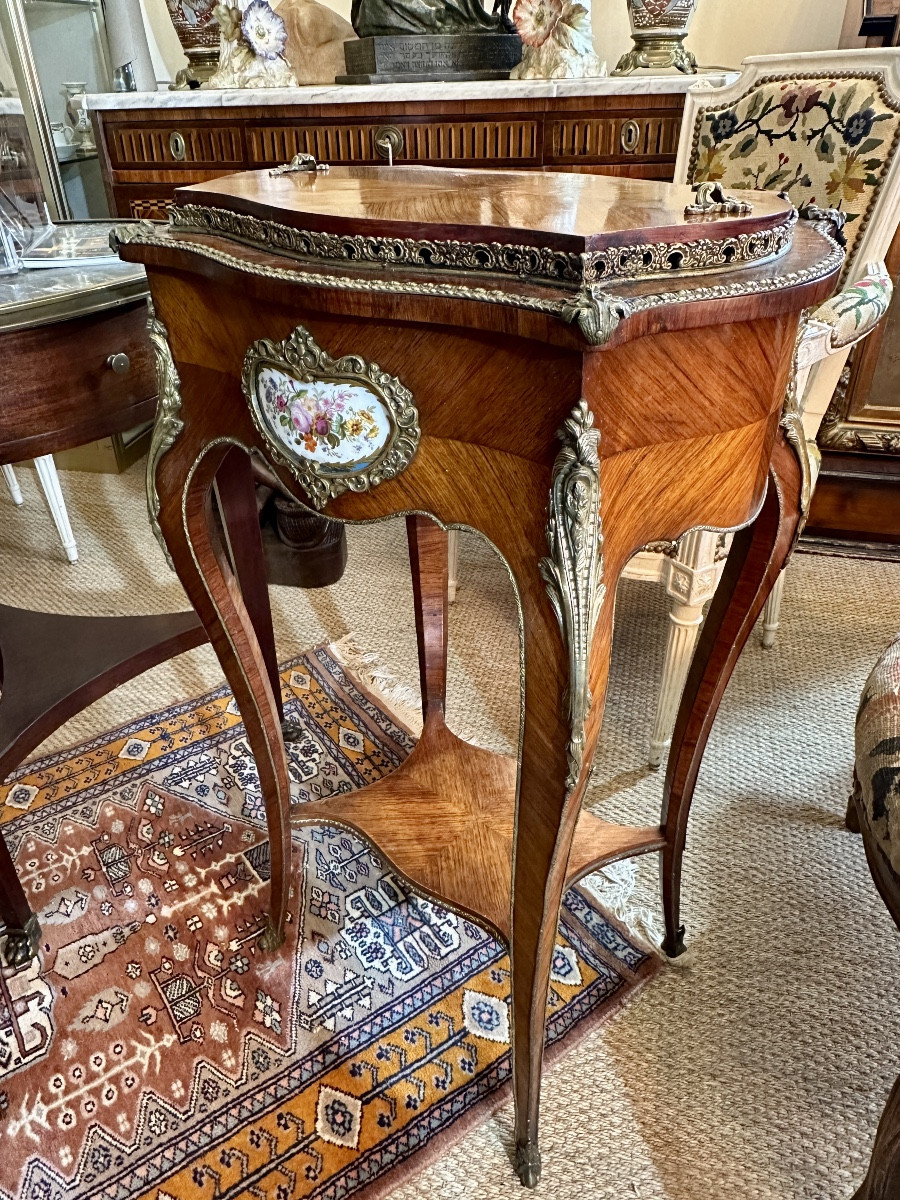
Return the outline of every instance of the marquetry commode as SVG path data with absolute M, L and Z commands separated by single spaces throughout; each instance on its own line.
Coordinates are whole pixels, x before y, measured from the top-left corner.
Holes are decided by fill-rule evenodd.
M 643 852 L 662 852 L 667 932 L 675 937 L 683 827 L 692 783 L 669 787 L 661 825 L 641 829 L 613 824 L 580 807 L 603 713 L 617 582 L 629 557 L 650 541 L 672 540 L 694 526 L 749 530 L 736 540 L 736 584 L 724 588 L 739 607 L 748 544 L 779 537 L 779 514 L 803 475 L 797 413 L 783 409 L 801 311 L 831 294 L 843 256 L 826 223 L 799 222 L 789 203 L 766 192 L 743 204 L 717 191 L 575 174 L 321 166 L 300 160 L 291 169 L 241 174 L 179 191 L 168 227 L 147 222 L 119 231 L 119 253 L 146 266 L 155 310 L 151 333 L 158 357 L 160 405 L 148 467 L 150 517 L 216 649 L 240 707 L 259 772 L 271 841 L 272 882 L 269 948 L 278 948 L 289 907 L 290 822 L 345 825 L 373 841 L 409 884 L 492 926 L 512 947 L 511 1005 L 518 1174 L 531 1187 L 540 1175 L 537 1132 L 544 1017 L 560 900 L 565 887 L 603 863 Z M 215 483 L 227 526 L 255 508 L 249 472 L 233 469 L 250 454 L 264 458 L 298 499 L 335 518 L 364 521 L 407 515 L 424 715 L 423 738 L 399 770 L 369 788 L 290 811 L 289 780 L 261 609 L 248 599 L 262 575 L 261 548 L 242 534 L 239 563 L 219 539 L 208 498 Z M 447 527 L 476 528 L 508 565 L 520 612 L 523 705 L 518 758 L 496 755 L 459 740 L 445 725 Z M 711 700 L 702 691 L 689 703 L 707 726 Z
M 273 167 L 304 151 L 334 165 L 382 164 L 390 152 L 396 164 L 471 167 L 549 168 L 658 179 L 672 179 L 686 91 L 699 76 L 658 76 L 566 81 L 502 81 L 364 86 L 314 85 L 289 90 L 120 93 L 88 96 L 111 212 L 120 217 L 164 219 L 176 187 L 244 169 Z M 698 78 L 717 88 L 738 76 L 734 72 L 709 71 Z

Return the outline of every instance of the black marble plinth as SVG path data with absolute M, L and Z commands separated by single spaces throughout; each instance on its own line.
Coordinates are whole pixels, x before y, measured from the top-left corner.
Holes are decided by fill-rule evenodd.
M 519 63 L 522 55 L 522 44 L 518 34 L 496 33 L 445 34 L 369 37 L 343 43 L 347 75 L 337 77 L 336 82 L 345 83 L 417 82 L 435 80 L 507 78 L 511 69 Z

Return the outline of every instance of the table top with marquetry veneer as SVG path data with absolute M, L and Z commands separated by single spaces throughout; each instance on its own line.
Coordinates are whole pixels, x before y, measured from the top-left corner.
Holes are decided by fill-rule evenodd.
M 186 249 L 193 255 L 231 258 L 240 242 L 242 256 L 264 269 L 282 271 L 289 257 L 312 262 L 318 277 L 373 274 L 416 289 L 461 285 L 481 288 L 483 300 L 495 288 L 494 304 L 476 304 L 471 319 L 483 328 L 502 327 L 512 305 L 519 330 L 538 329 L 540 307 L 579 304 L 577 289 L 601 287 L 608 296 L 629 306 L 629 313 L 610 336 L 614 343 L 631 340 L 659 327 L 663 308 L 668 329 L 743 320 L 751 311 L 774 315 L 794 306 L 798 287 L 811 305 L 821 289 L 822 236 L 807 222 L 798 222 L 791 204 L 771 194 L 754 195 L 751 213 L 684 214 L 695 197 L 691 189 L 649 181 L 574 174 L 420 168 L 337 167 L 323 173 L 246 172 L 177 189 L 168 228 L 140 235 L 160 243 L 160 251 Z M 563 323 L 551 321 L 541 336 L 549 342 L 569 345 L 572 335 Z M 322 310 L 345 306 L 347 293 L 334 292 L 321 298 Z M 826 274 L 838 268 L 842 252 L 834 245 Z M 567 318 L 584 327 L 583 316 L 573 310 Z
M 685 208 L 696 200 L 693 188 L 643 180 L 616 180 L 605 176 L 508 170 L 504 173 L 411 165 L 404 168 L 404 189 L 397 188 L 397 172 L 389 167 L 336 167 L 326 174 L 299 172 L 272 176 L 250 170 L 182 188 L 176 192 L 176 205 L 201 204 L 272 220 L 306 229 L 341 232 L 352 227 L 355 233 L 376 233 L 382 237 L 426 237 L 476 241 L 494 239 L 547 246 L 576 253 L 636 242 L 689 241 L 712 237 L 720 239 L 772 228 L 791 217 L 791 203 L 772 193 L 753 194 L 752 213 L 685 216 Z

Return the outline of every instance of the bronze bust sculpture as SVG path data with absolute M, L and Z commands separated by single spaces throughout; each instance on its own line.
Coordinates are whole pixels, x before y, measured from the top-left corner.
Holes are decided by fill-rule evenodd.
M 359 37 L 437 34 L 467 34 L 504 33 L 513 31 L 508 14 L 509 2 L 495 4 L 493 11 L 489 13 L 479 0 L 352 0 L 351 24 Z
M 506 78 L 522 58 L 522 42 L 510 18 L 511 0 L 493 0 L 493 9 L 488 11 L 481 0 L 352 0 L 351 21 L 358 38 L 344 43 L 347 74 L 335 77 L 337 82 L 348 83 Z

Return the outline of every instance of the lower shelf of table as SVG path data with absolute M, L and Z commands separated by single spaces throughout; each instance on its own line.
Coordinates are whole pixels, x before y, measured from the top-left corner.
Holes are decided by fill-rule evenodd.
M 294 824 L 335 823 L 349 826 L 377 845 L 394 867 L 413 884 L 492 925 L 503 938 L 509 939 L 512 854 L 517 760 L 465 743 L 440 723 L 432 723 L 406 762 L 389 776 L 357 792 L 307 804 L 293 813 Z M 659 827 L 629 827 L 606 822 L 583 809 L 578 821 L 567 874 L 569 884 L 608 862 L 661 849 L 664 837 Z

